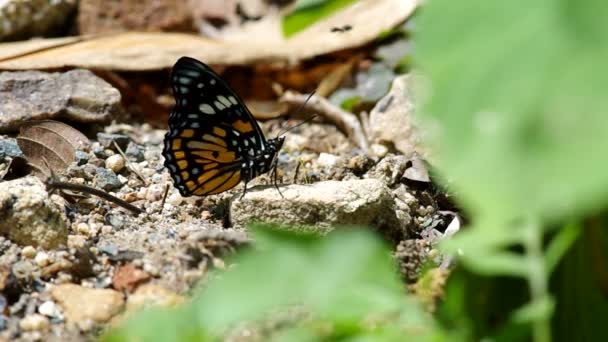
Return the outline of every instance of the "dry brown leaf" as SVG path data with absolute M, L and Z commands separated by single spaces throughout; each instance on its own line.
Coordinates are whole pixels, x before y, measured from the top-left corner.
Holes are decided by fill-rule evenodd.
M 89 140 L 81 133 L 70 126 L 57 121 L 49 120 L 31 122 L 23 126 L 17 139 L 17 143 L 30 164 L 40 173 L 48 175 L 50 173 L 48 169 L 50 167 L 53 172 L 60 173 L 64 171 L 75 158 L 75 153 L 76 149 L 81 148 L 89 144 Z
M 0 69 L 22 70 L 27 69 L 46 69 L 68 67 L 99 68 L 130 71 L 153 70 L 171 67 L 179 57 L 186 55 L 202 60 L 209 64 L 247 64 L 261 60 L 288 62 L 294 63 L 304 59 L 340 50 L 361 46 L 375 39 L 382 33 L 394 27 L 405 20 L 416 8 L 418 0 L 362 0 L 313 25 L 288 39 L 281 37 L 280 16 L 267 16 L 263 20 L 242 26 L 239 31 L 226 32 L 222 41 L 206 39 L 202 37 L 189 34 L 171 33 L 144 33 L 134 32 L 87 38 L 65 45 L 65 38 L 37 41 L 45 47 L 38 47 L 30 41 L 0 44 Z M 333 27 L 352 26 L 351 30 L 339 33 L 332 32 Z M 61 46 L 52 47 L 53 43 Z

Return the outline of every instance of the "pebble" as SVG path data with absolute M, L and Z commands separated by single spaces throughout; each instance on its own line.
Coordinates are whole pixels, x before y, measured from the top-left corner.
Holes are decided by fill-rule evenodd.
M 38 308 L 38 312 L 43 315 L 49 317 L 57 317 L 60 315 L 60 311 L 57 305 L 52 301 L 44 301 Z
M 124 169 L 125 165 L 125 159 L 120 154 L 116 154 L 109 157 L 105 160 L 105 167 L 112 170 L 113 172 L 118 173 Z
M 20 149 L 15 140 L 11 139 L 0 139 L 0 160 L 1 160 L 8 156 L 9 157 L 22 157 L 23 155 L 22 151 Z
M 51 296 L 56 300 L 63 310 L 66 321 L 75 323 L 79 325 L 84 324 L 88 321 L 92 321 L 98 323 L 106 322 L 123 309 L 124 303 L 123 295 L 120 292 L 109 289 L 103 289 L 87 288 L 73 284 L 63 284 L 51 288 Z
M 180 205 L 183 201 L 183 197 L 178 193 L 171 193 L 173 194 L 169 195 L 166 202 L 175 206 L 176 206 Z
M 47 252 L 41 251 L 37 253 L 34 259 L 35 263 L 40 267 L 44 267 L 50 264 L 51 260 Z
M 34 267 L 32 263 L 28 261 L 22 261 L 24 260 L 16 262 L 12 265 L 12 274 L 18 279 L 27 279 L 31 277 L 34 270 Z
M 387 155 L 389 151 L 388 147 L 382 144 L 372 144 L 370 147 L 372 154 L 378 157 L 382 158 L 386 156 Z
M 125 223 L 125 218 L 123 215 L 117 214 L 107 214 L 105 217 L 105 222 L 112 227 L 118 230 L 123 228 L 123 227 Z
M 89 154 L 83 151 L 79 150 L 78 149 L 75 153 L 75 158 L 77 165 L 81 166 L 82 165 L 86 165 L 89 160 Z
M 86 237 L 82 235 L 69 235 L 67 241 L 68 247 L 78 249 L 83 248 L 86 244 Z
M 81 222 L 76 225 L 76 232 L 77 232 L 83 235 L 89 236 L 91 232 L 90 225 L 84 222 Z
M 96 169 L 95 182 L 96 187 L 98 187 L 106 191 L 111 191 L 120 189 L 122 187 L 122 183 L 114 172 L 110 170 L 100 167 Z
M 38 314 L 32 314 L 23 318 L 19 323 L 19 327 L 24 331 L 34 331 L 45 330 L 49 328 L 50 324 L 48 318 L 42 315 Z
M 335 166 L 339 159 L 339 157 L 333 154 L 322 152 L 319 156 L 317 160 L 318 165 L 329 168 Z
M 129 143 L 126 149 L 125 154 L 127 157 L 131 158 L 137 162 L 140 162 L 144 160 L 144 156 L 143 149 L 139 146 L 133 142 L 129 142 Z
M 36 249 L 32 246 L 26 246 L 22 249 L 21 253 L 23 257 L 28 258 L 33 258 L 36 254 Z
M 158 201 L 163 198 L 164 192 L 164 186 L 160 184 L 154 184 L 150 185 L 146 194 L 145 199 L 151 202 Z
M 141 187 L 137 193 L 136 195 L 137 199 L 145 199 L 147 194 L 148 188 L 144 187 Z

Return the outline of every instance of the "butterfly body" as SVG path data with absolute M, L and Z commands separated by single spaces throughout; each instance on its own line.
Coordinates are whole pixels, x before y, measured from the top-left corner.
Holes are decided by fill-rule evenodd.
M 284 137 L 266 140 L 259 126 L 245 105 L 228 85 L 204 63 L 189 57 L 182 57 L 174 65 L 171 76 L 171 85 L 177 102 L 169 117 L 169 130 L 165 136 L 163 153 L 165 164 L 182 196 L 217 194 L 233 188 L 242 181 L 246 183 L 260 175 L 276 168 L 277 155 L 283 144 Z

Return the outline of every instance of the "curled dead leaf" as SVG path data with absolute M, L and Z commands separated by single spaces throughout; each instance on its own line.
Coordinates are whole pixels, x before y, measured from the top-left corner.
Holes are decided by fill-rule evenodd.
M 66 124 L 57 121 L 49 120 L 41 120 L 28 123 L 21 127 L 20 133 L 17 138 L 17 142 L 28 162 L 35 170 L 39 176 L 48 175 L 52 172 L 57 173 L 62 173 L 75 158 L 76 149 L 84 148 L 90 144 L 88 138 L 74 128 Z

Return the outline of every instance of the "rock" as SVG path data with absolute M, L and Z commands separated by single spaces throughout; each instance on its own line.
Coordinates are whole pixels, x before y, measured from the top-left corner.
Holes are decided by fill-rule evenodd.
M 138 145 L 130 141 L 126 149 L 125 154 L 127 157 L 136 162 L 140 162 L 144 161 L 144 153 L 142 148 Z
M 427 259 L 428 254 L 431 248 L 430 243 L 426 240 L 419 239 L 415 240 L 405 240 L 401 241 L 394 252 L 394 256 L 398 263 L 401 274 L 405 277 L 406 281 L 411 282 L 415 282 L 418 278 L 423 267 Z
M 15 180 L 0 182 L 0 230 L 0 234 L 6 235 L 9 239 L 18 244 L 25 245 L 39 246 L 43 248 L 56 248 L 67 244 L 68 222 L 62 207 L 50 199 L 41 181 L 37 177 L 29 176 Z
M 35 269 L 33 264 L 29 261 L 23 260 L 15 262 L 12 266 L 12 274 L 18 279 L 29 279 L 33 278 L 33 274 Z
M 34 331 L 45 330 L 50 327 L 50 323 L 47 317 L 39 314 L 31 314 L 21 319 L 19 323 L 19 327 L 24 331 Z
M 36 250 L 34 247 L 30 246 L 25 246 L 21 251 L 21 255 L 26 258 L 33 258 L 36 254 Z
M 78 166 L 85 165 L 89 160 L 89 154 L 85 152 L 80 150 L 76 150 L 75 155 L 75 160 Z
M 80 0 L 77 21 L 79 34 L 96 34 L 130 30 L 153 31 L 195 31 L 192 20 L 192 11 L 188 1 L 154 0 L 156 1 L 127 0 L 112 2 L 100 0 Z
M 392 187 L 401 181 L 410 163 L 410 159 L 403 155 L 390 154 L 380 160 L 377 164 L 366 173 L 366 177 L 369 178 L 379 179 L 390 187 Z
M 77 69 L 61 73 L 51 73 L 36 71 L 0 72 L 0 110 L 3 114 L 0 118 L 0 132 L 14 131 L 24 122 L 29 120 L 59 118 L 83 122 L 98 122 L 107 121 L 112 115 L 120 112 L 120 92 L 102 79 L 98 77 L 88 70 Z
M 4 160 L 7 156 L 12 158 L 17 157 L 23 157 L 23 153 L 14 139 L 0 139 L 0 160 Z
M 112 278 L 112 284 L 113 288 L 119 291 L 123 291 L 132 292 L 139 285 L 146 282 L 150 279 L 150 275 L 146 272 L 142 270 L 137 268 L 132 264 L 127 264 L 117 268 Z
M 97 289 L 87 288 L 73 284 L 63 284 L 51 288 L 51 296 L 62 308 L 67 322 L 75 323 L 79 325 L 85 323 L 90 320 L 96 323 L 101 323 L 106 322 L 122 310 L 124 304 L 124 300 L 121 293 L 110 289 Z
M 415 153 L 424 154 L 425 152 L 422 148 L 421 139 L 421 135 L 417 126 L 414 110 L 415 110 L 413 88 L 414 76 L 409 75 L 402 75 L 394 79 L 391 89 L 388 94 L 381 99 L 371 111 L 369 117 L 370 134 L 372 142 L 392 145 L 400 152 L 409 157 Z
M 41 251 L 37 253 L 34 259 L 34 260 L 37 266 L 41 268 L 46 266 L 50 264 L 51 260 L 47 252 Z
M 130 295 L 127 300 L 126 309 L 127 312 L 133 312 L 149 306 L 154 306 L 171 307 L 176 306 L 184 302 L 184 297 L 174 292 L 155 284 L 144 284 L 137 288 L 135 292 Z
M 334 167 L 337 163 L 339 159 L 339 157 L 333 154 L 322 152 L 317 159 L 317 163 L 318 165 L 323 167 L 330 168 Z
M 97 168 L 96 174 L 94 178 L 94 182 L 95 186 L 102 189 L 106 191 L 112 191 L 119 190 L 122 186 L 122 184 L 115 173 L 111 170 L 103 168 Z
M 3 25 L 0 28 L 0 41 L 28 39 L 37 36 L 49 36 L 54 35 L 62 31 L 67 23 L 69 23 L 73 12 L 76 8 L 77 2 L 73 0 L 59 0 L 55 1 L 41 0 L 10 0 L 0 2 L 0 17 Z
M 115 150 L 114 142 L 124 151 L 130 141 L 129 135 L 119 134 L 113 134 L 103 133 L 99 132 L 101 133 L 97 133 L 97 139 L 101 146 L 105 148 Z
M 124 169 L 125 165 L 125 160 L 120 154 L 116 154 L 107 158 L 105 162 L 105 166 L 106 168 L 111 170 L 116 173 L 118 173 Z
M 233 223 L 241 226 L 253 221 L 260 221 L 278 223 L 292 226 L 297 229 L 327 232 L 331 230 L 333 225 L 348 224 L 370 225 L 385 228 L 391 231 L 403 232 L 409 222 L 400 222 L 395 215 L 393 198 L 389 190 L 381 181 L 374 179 L 355 179 L 344 181 L 329 181 L 319 182 L 309 185 L 291 185 L 281 188 L 283 198 L 274 187 L 268 187 L 262 190 L 250 189 L 243 198 L 234 200 L 231 205 L 231 219 Z
M 110 213 L 105 216 L 105 222 L 109 225 L 113 227 L 114 229 L 119 230 L 123 228 L 125 224 L 125 218 L 123 215 L 117 214 L 112 214 Z
M 43 315 L 51 318 L 60 316 L 60 311 L 58 306 L 52 301 L 44 301 L 38 308 L 38 312 Z

